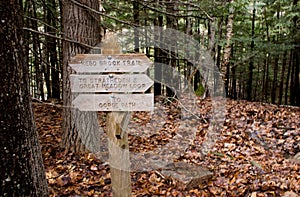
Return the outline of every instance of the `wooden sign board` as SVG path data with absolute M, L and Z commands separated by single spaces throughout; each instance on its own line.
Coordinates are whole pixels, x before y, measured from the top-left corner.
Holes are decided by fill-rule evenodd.
M 108 74 L 106 75 L 70 75 L 71 89 L 72 92 L 105 92 L 103 93 L 110 92 L 144 92 L 152 86 L 154 82 L 145 74 Z
M 154 94 L 80 94 L 73 100 L 72 104 L 81 111 L 153 111 L 154 107 L 154 103 L 153 102 L 154 98 Z
M 120 72 L 135 72 L 139 73 L 141 72 L 145 72 L 152 63 L 148 57 L 144 54 L 122 54 L 114 55 L 94 54 L 78 54 L 71 60 L 69 65 L 73 69 L 78 73 L 97 73 Z

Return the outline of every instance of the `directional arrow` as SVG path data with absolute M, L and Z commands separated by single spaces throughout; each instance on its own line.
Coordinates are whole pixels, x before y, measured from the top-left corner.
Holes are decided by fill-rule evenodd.
M 69 65 L 78 73 L 96 73 L 119 72 L 145 72 L 152 63 L 148 57 L 144 54 L 125 54 L 113 55 L 93 54 L 78 54 L 71 60 Z
M 153 111 L 154 105 L 154 95 L 152 94 L 93 94 L 80 94 L 73 100 L 72 104 L 81 111 Z
M 148 89 L 153 85 L 153 80 L 149 78 L 146 74 L 110 74 L 106 75 L 70 75 L 71 87 L 71 92 L 144 92 Z

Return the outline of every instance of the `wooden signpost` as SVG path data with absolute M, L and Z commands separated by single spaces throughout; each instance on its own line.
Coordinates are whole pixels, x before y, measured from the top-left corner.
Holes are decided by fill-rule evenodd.
M 78 73 L 70 75 L 71 87 L 72 92 L 85 93 L 105 93 L 103 94 L 79 94 L 72 102 L 73 106 L 82 111 L 111 111 L 107 115 L 107 130 L 108 140 L 109 158 L 113 195 L 115 197 L 126 197 L 131 196 L 130 168 L 128 135 L 125 130 L 126 130 L 130 117 L 130 111 L 153 111 L 154 107 L 154 98 L 153 94 L 145 94 L 143 93 L 153 85 L 153 81 L 146 75 L 141 73 L 145 72 L 152 63 L 144 54 L 78 54 L 71 61 L 69 66 Z M 114 43 L 107 43 L 113 48 L 105 49 L 108 51 L 114 51 L 118 53 L 118 46 L 114 46 Z M 101 53 L 105 53 L 104 49 Z
M 107 93 L 126 93 L 124 94 L 79 94 L 72 103 L 77 108 L 82 111 L 153 111 L 153 106 L 154 98 L 153 94 L 127 94 L 130 92 L 138 92 L 143 93 L 152 86 L 154 82 L 145 74 L 136 74 L 144 71 L 151 65 L 151 61 L 143 54 L 124 54 L 114 55 L 92 54 L 78 54 L 71 61 L 70 65 L 76 72 L 82 72 L 82 74 L 74 74 L 70 75 L 71 89 L 72 92 L 82 92 L 88 93 L 92 92 Z M 131 74 L 120 74 L 120 72 L 136 72 Z M 107 73 L 95 75 L 97 74 L 90 75 L 90 73 Z

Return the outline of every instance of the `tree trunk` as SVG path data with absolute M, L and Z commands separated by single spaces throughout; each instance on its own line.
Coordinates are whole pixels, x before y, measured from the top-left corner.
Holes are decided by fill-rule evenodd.
M 216 57 L 216 65 L 220 70 L 221 66 L 221 54 L 222 46 L 218 44 L 217 46 Z M 222 39 L 223 31 L 222 27 L 223 23 L 223 19 L 224 18 L 220 19 L 218 26 L 218 34 L 219 40 L 222 40 L 223 38 Z
M 82 46 L 79 44 L 67 42 L 63 42 L 63 100 L 64 106 L 69 106 L 63 108 L 63 129 L 62 144 L 65 149 L 77 152 L 89 151 L 94 152 L 98 152 L 100 147 L 99 140 L 99 129 L 97 117 L 97 112 L 82 112 L 77 109 L 72 108 L 71 101 L 79 94 L 71 94 L 69 75 L 71 70 L 68 64 L 70 58 L 80 53 L 88 53 L 91 49 Z M 69 0 L 65 0 L 62 5 L 63 13 L 63 29 L 65 38 L 73 40 L 77 42 L 94 46 L 100 42 L 100 30 L 99 17 L 87 9 L 83 9 L 80 5 L 76 4 Z M 99 0 L 88 1 L 82 0 L 77 2 L 83 5 L 86 5 L 94 9 L 99 9 Z
M 42 69 L 44 73 L 44 78 L 46 86 L 47 94 L 47 99 L 52 98 L 51 80 L 50 75 L 51 77 L 50 57 L 51 44 L 50 40 L 53 39 L 49 37 L 45 37 L 45 41 L 46 43 L 43 56 L 44 62 L 42 66 Z M 47 6 L 46 2 L 44 5 L 44 20 L 48 22 L 46 23 L 49 23 L 47 13 L 50 12 L 48 7 Z M 46 33 L 49 33 L 51 30 L 50 26 L 47 24 L 45 24 L 44 28 Z
M 0 121 L 0 156 L 2 161 L 0 162 L 1 184 L 1 195 L 6 196 L 34 196 L 32 197 L 48 196 L 48 189 L 38 137 L 34 121 L 29 90 L 28 67 L 25 56 L 24 41 L 22 33 L 23 21 L 22 8 L 22 1 L 0 1 L 0 11 L 1 25 L 0 38 L 1 42 L 0 49 L 0 93 Z
M 159 81 L 154 83 L 154 94 L 155 96 L 163 94 L 162 93 L 162 84 L 161 86 L 162 78 L 162 65 L 163 61 L 162 57 L 163 53 L 161 49 L 159 47 L 155 47 L 154 50 L 154 58 L 155 80 L 157 81 Z M 157 19 L 154 20 L 154 25 L 160 27 L 162 27 L 163 23 L 163 18 L 162 16 L 158 16 Z M 159 40 L 162 41 L 163 33 L 164 32 L 157 32 L 155 35 L 155 40 Z
M 291 73 L 292 62 L 293 56 L 293 52 L 291 49 L 290 56 L 288 65 L 287 76 L 286 82 L 285 97 L 285 104 L 286 106 L 289 102 L 288 101 L 289 85 Z
M 164 81 L 170 81 L 171 79 L 171 83 L 168 83 L 173 85 L 176 87 L 166 87 L 166 96 L 168 97 L 172 97 L 176 96 L 176 90 L 180 89 L 176 86 L 180 85 L 176 83 L 179 81 L 173 76 L 173 72 L 170 72 L 170 69 L 163 69 L 167 72 L 164 72 Z M 170 43 L 166 43 L 167 45 L 172 46 L 167 52 L 169 54 L 166 54 L 168 58 L 166 64 L 171 66 L 174 69 L 176 69 L 176 54 L 175 54 L 177 46 L 176 45 L 176 37 L 172 37 L 174 38 L 167 38 L 167 42 L 172 42 Z M 177 21 L 175 17 L 173 16 L 167 15 L 166 18 L 167 28 L 174 29 L 172 30 L 177 30 Z M 169 13 L 175 13 L 176 8 L 176 4 L 174 0 L 167 0 L 166 2 L 165 0 L 166 7 L 166 11 Z
M 138 2 L 134 1 L 133 2 L 133 16 L 134 24 L 138 25 L 139 23 L 139 6 Z M 139 33 L 137 29 L 135 27 L 134 32 L 134 42 L 135 48 L 134 46 L 134 51 L 138 53 L 139 51 Z
M 276 102 L 276 92 L 277 86 L 278 70 L 278 66 L 279 58 L 277 54 L 274 60 L 273 80 L 272 84 L 271 97 L 271 101 L 274 105 Z
M 263 83 L 262 100 L 263 101 L 268 102 L 268 97 L 269 79 L 269 53 L 267 53 L 267 57 L 265 57 L 264 66 Z M 265 7 L 264 12 L 264 13 L 266 28 L 266 34 L 268 43 L 270 43 L 269 25 L 267 18 L 267 12 Z M 267 1 L 267 5 L 268 7 L 268 3 Z
M 230 5 L 229 8 L 229 13 L 227 21 L 226 30 L 226 46 L 224 47 L 223 58 L 220 69 L 223 74 L 225 74 L 225 88 L 226 96 L 228 96 L 229 86 L 230 67 L 230 59 L 232 48 L 231 39 L 232 41 L 233 31 L 234 17 L 234 13 L 233 6 Z M 233 4 L 235 2 L 232 0 L 230 2 L 230 4 Z
M 33 66 L 35 70 L 35 81 L 36 83 L 34 89 L 36 89 L 36 94 L 37 95 L 33 94 L 34 97 L 37 97 L 37 99 L 45 100 L 44 96 L 43 85 L 42 69 L 41 67 L 42 65 L 40 59 L 40 53 L 41 51 L 40 46 L 39 35 L 31 33 L 32 38 L 32 42 L 33 60 Z M 36 17 L 37 19 L 36 7 L 35 2 L 31 0 L 28 2 L 29 9 L 28 10 L 31 17 L 35 19 Z M 32 20 L 31 18 L 29 26 L 30 27 L 35 30 L 38 31 L 38 25 L 36 20 Z
M 282 104 L 283 92 L 283 88 L 285 76 L 285 72 L 287 61 L 287 51 L 285 51 L 283 55 L 282 65 L 281 76 L 279 88 L 280 88 L 279 91 L 278 100 L 279 98 L 278 104 L 280 105 Z
M 51 84 L 52 98 L 60 100 L 60 79 L 59 75 L 60 73 L 60 69 L 58 60 L 57 47 L 57 39 L 55 38 L 47 38 L 49 39 L 48 46 L 50 54 L 51 75 Z M 55 0 L 49 0 L 48 3 L 48 7 L 51 8 L 47 10 L 47 18 L 48 24 L 50 24 L 52 29 L 49 33 L 55 36 L 56 35 L 57 23 L 57 15 L 56 4 Z
M 295 77 L 294 94 L 294 100 L 295 100 L 294 104 L 298 106 L 300 106 L 300 81 L 299 77 L 300 71 L 300 56 L 299 49 L 300 51 L 299 42 L 299 36 L 295 36 L 294 45 L 296 46 L 294 50 L 294 58 L 295 74 L 294 79 Z M 296 14 L 293 18 L 294 27 L 293 30 L 295 34 L 294 35 L 299 31 L 299 16 L 297 15 Z M 297 7 L 299 0 L 293 0 L 293 9 L 297 10 Z
M 237 81 L 236 76 L 236 66 L 233 66 L 231 67 L 232 79 L 231 92 L 230 96 L 232 97 L 230 98 L 237 99 L 237 89 L 236 85 Z M 234 51 L 232 51 L 232 58 L 234 55 Z
M 273 80 L 271 94 L 271 102 L 275 104 L 276 102 L 277 83 L 278 71 L 279 58 L 279 54 L 276 54 L 274 60 Z M 280 5 L 277 9 L 277 19 L 279 22 L 280 18 Z M 278 44 L 278 36 L 274 36 L 274 43 Z
M 290 104 L 293 105 L 295 104 L 295 91 L 294 93 L 295 86 L 294 88 L 295 84 L 295 64 L 294 66 L 295 62 L 292 60 L 294 60 L 295 52 L 293 49 L 293 59 L 291 60 L 292 62 L 291 70 L 291 74 L 290 79 L 291 77 L 290 84 Z
M 294 104 L 297 106 L 300 106 L 300 87 L 298 86 L 300 86 L 299 82 L 300 83 L 299 77 L 300 73 L 300 63 L 299 59 L 300 57 L 299 53 L 300 47 L 296 47 L 294 57 L 295 74 L 295 84 L 294 88 L 295 102 Z
M 251 101 L 252 99 L 252 88 L 253 76 L 254 64 L 254 60 L 253 56 L 250 60 L 249 67 L 249 73 L 247 87 L 247 100 Z M 254 6 L 252 16 L 252 33 L 251 48 L 251 52 L 255 51 L 254 50 L 254 44 L 255 28 L 255 18 L 256 14 L 255 3 L 254 1 Z

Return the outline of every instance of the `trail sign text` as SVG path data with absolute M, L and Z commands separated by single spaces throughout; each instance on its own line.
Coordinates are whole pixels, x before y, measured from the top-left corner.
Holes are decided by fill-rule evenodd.
M 113 55 L 93 54 L 78 54 L 71 60 L 70 65 L 76 72 L 81 73 L 98 73 L 119 72 L 145 72 L 152 63 L 144 54 L 125 54 Z
M 152 111 L 153 109 L 153 101 L 154 99 L 153 94 L 81 94 L 77 96 L 73 102 L 74 106 L 80 110 L 81 111 Z
M 153 106 L 154 98 L 153 94 L 135 94 L 144 92 L 152 86 L 154 82 L 145 74 L 140 73 L 145 72 L 152 63 L 144 54 L 122 54 L 114 55 L 92 54 L 77 54 L 71 61 L 69 66 L 79 74 L 71 74 L 70 77 L 71 91 L 73 92 L 116 93 L 121 93 L 119 94 L 80 94 L 73 100 L 72 104 L 81 111 L 153 111 Z M 130 74 L 123 74 L 125 73 L 132 73 Z M 129 93 L 135 93 L 133 94 L 127 94 Z
M 149 78 L 146 74 L 110 74 L 106 75 L 71 75 L 70 77 L 72 92 L 143 92 L 150 88 L 153 84 L 153 80 Z

